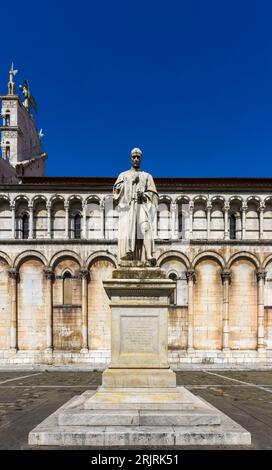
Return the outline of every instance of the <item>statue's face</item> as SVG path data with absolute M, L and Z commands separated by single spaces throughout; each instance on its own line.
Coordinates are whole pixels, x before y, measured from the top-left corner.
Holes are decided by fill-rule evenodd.
M 141 160 L 141 156 L 136 154 L 132 155 L 131 156 L 131 161 L 133 168 L 137 169 L 140 168 Z

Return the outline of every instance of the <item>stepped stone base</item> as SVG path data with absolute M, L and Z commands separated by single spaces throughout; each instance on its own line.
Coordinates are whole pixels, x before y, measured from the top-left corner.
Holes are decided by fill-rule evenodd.
M 99 393 L 108 393 L 98 390 L 98 392 L 88 391 L 79 396 L 74 397 L 30 432 L 29 437 L 29 446 L 91 446 L 105 447 L 118 446 L 123 447 L 132 446 L 136 447 L 146 446 L 221 445 L 251 445 L 250 433 L 217 409 L 182 387 L 177 387 L 176 392 L 190 405 L 189 409 L 180 407 L 180 403 L 176 403 L 175 409 L 158 409 L 158 403 L 154 410 L 144 402 L 134 401 L 134 406 L 127 402 L 126 409 L 111 402 L 111 407 L 102 409 L 91 409 L 90 404 L 95 401 L 99 402 Z M 143 389 L 141 394 L 142 400 L 146 397 Z

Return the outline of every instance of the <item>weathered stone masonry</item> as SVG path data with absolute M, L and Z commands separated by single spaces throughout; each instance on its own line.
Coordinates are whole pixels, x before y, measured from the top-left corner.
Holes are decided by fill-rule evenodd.
M 95 364 L 105 364 L 109 361 L 110 339 L 110 313 L 109 302 L 101 281 L 109 279 L 116 264 L 118 215 L 112 205 L 111 194 L 113 178 L 43 178 L 27 177 L 22 180 L 23 184 L 9 184 L 0 188 L 0 329 L 0 363 L 50 363 L 89 362 Z M 176 283 L 176 291 L 169 310 L 169 356 L 172 364 L 191 363 L 269 363 L 272 357 L 272 207 L 272 180 L 190 180 L 178 179 L 157 179 L 160 201 L 155 230 L 158 263 Z M 24 214 L 27 219 L 27 226 L 24 233 L 21 224 Z M 231 219 L 235 215 L 235 227 Z

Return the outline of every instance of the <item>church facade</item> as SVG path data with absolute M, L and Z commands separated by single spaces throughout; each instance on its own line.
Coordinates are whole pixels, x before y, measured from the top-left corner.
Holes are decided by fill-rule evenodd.
M 0 161 L 0 364 L 52 364 L 87 363 L 95 366 L 106 366 L 110 360 L 110 306 L 102 282 L 110 277 L 117 263 L 118 212 L 112 198 L 112 190 L 115 178 L 105 177 L 45 177 L 46 153 L 42 151 L 41 134 L 37 131 L 31 111 L 31 96 L 26 86 L 23 100 L 16 92 L 14 81 L 15 71 L 11 68 L 7 95 L 2 96 L 1 156 Z M 169 361 L 174 366 L 189 364 L 229 365 L 240 364 L 268 364 L 272 362 L 272 178 L 154 178 L 159 195 L 159 204 L 154 224 L 155 251 L 157 263 L 177 285 L 170 301 L 168 328 Z

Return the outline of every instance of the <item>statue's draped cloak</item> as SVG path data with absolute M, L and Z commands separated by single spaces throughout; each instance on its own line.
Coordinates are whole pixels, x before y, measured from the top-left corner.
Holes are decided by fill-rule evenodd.
M 139 259 L 143 261 L 153 258 L 155 252 L 154 245 L 153 222 L 158 202 L 158 194 L 152 176 L 144 171 L 131 169 L 120 174 L 115 183 L 113 189 L 113 199 L 118 203 L 119 221 L 119 238 L 118 243 L 119 259 L 126 259 L 129 254 L 133 253 L 133 259 Z M 140 203 L 137 200 L 137 191 L 142 192 L 147 201 Z M 139 183 L 133 184 L 134 177 L 139 175 Z

